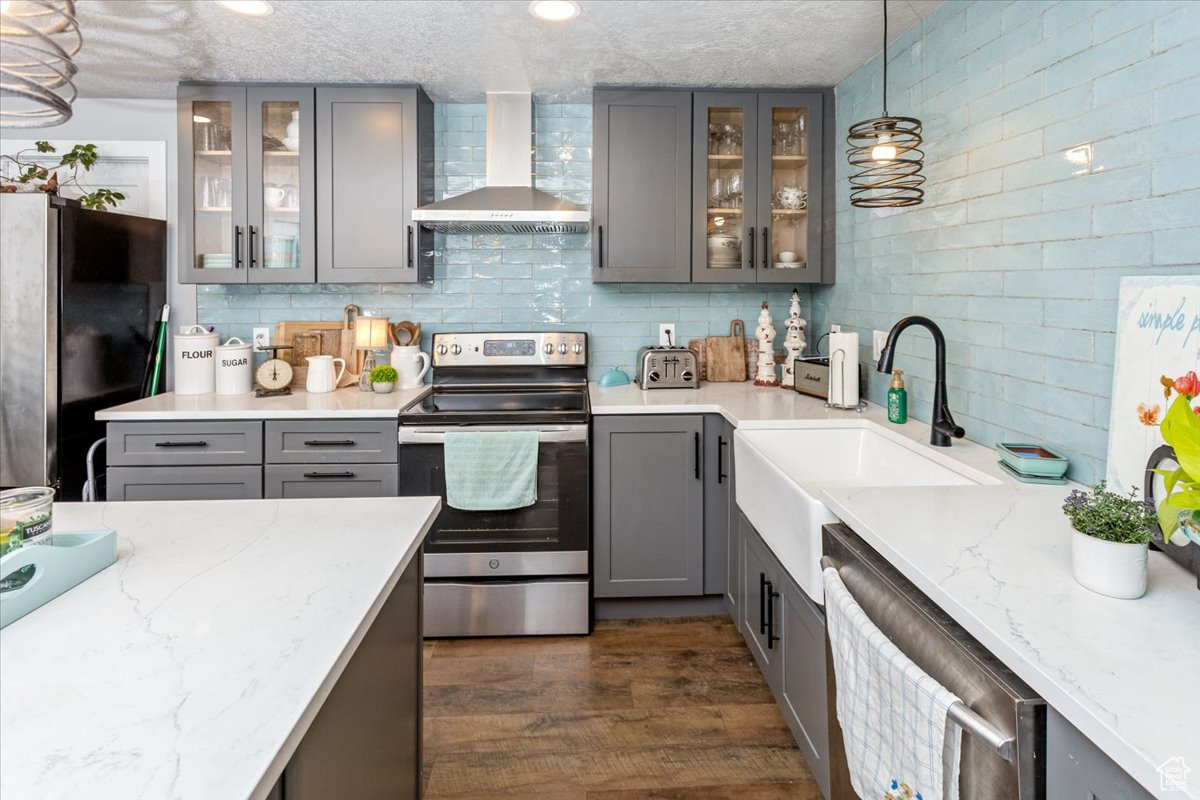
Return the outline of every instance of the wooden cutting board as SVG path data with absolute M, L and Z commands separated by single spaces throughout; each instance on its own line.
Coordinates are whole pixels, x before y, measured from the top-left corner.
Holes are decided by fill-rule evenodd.
M 743 321 L 739 319 L 731 322 L 729 336 L 710 336 L 705 339 L 706 370 L 708 382 L 732 382 L 745 381 L 747 376 L 746 366 L 745 329 Z
M 341 321 L 281 321 L 276 324 L 275 343 L 292 345 L 291 351 L 281 351 L 281 355 L 292 364 L 294 374 L 292 387 L 304 387 L 307 376 L 307 357 L 314 355 L 329 355 L 345 359 L 347 368 L 338 387 L 345 387 L 357 383 L 361 369 L 359 354 L 355 351 L 353 323 L 348 327 Z

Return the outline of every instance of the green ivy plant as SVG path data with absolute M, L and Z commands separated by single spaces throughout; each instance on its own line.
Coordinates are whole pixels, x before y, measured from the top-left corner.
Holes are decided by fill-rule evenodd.
M 20 151 L 14 156 L 0 154 L 0 158 L 10 162 L 17 167 L 17 178 L 3 177 L 3 191 L 14 192 L 18 184 L 28 184 L 35 181 L 44 181 L 37 189 L 57 196 L 65 186 L 75 187 L 80 193 L 78 199 L 82 206 L 89 209 L 103 211 L 115 206 L 127 197 L 123 193 L 106 188 L 99 188 L 88 191 L 80 179 L 80 172 L 87 173 L 97 162 L 99 154 L 94 144 L 76 144 L 67 152 L 61 155 L 58 165 L 49 166 L 39 163 L 26 154 L 35 153 L 39 155 L 57 154 L 57 149 L 47 141 L 37 141 L 34 148 Z M 60 180 L 59 169 L 69 173 L 67 178 Z
M 397 381 L 398 377 L 398 373 L 392 366 L 386 365 L 383 365 L 373 368 L 370 374 L 370 379 L 372 383 L 393 383 Z

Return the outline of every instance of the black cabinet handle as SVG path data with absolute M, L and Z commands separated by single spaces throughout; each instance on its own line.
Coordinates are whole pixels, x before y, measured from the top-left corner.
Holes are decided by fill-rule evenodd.
M 728 441 L 725 440 L 723 436 L 718 436 L 718 447 L 717 456 L 718 460 L 717 469 L 717 473 L 718 484 L 723 483 L 728 476 L 724 471 L 724 450 L 728 445 Z
M 600 225 L 597 230 L 598 238 L 598 268 L 604 268 L 604 229 L 602 225 Z
M 765 573 L 760 572 L 760 592 L 759 625 L 760 635 L 765 635 L 767 630 L 766 625 L 766 618 L 767 582 Z
M 766 585 L 766 595 L 767 599 L 766 614 L 767 645 L 768 649 L 773 649 L 774 642 L 779 641 L 781 637 L 774 635 L 774 600 L 781 595 L 773 590 L 773 582 L 767 580 Z
M 235 240 L 234 244 L 235 260 L 235 268 L 241 269 L 243 265 L 242 246 L 242 235 L 243 235 L 241 226 L 235 226 Z
M 701 460 L 701 438 L 699 432 L 694 432 L 694 476 L 698 481 L 701 477 L 701 468 L 700 464 Z
M 763 268 L 769 268 L 769 228 L 765 225 L 762 230 L 762 237 L 763 241 L 762 250 L 762 264 Z
M 206 447 L 208 443 L 202 440 L 192 441 L 167 441 L 154 442 L 156 447 Z
M 748 235 L 749 247 L 749 260 L 748 258 L 749 268 L 753 269 L 755 264 L 755 228 L 750 226 Z
M 303 477 L 308 478 L 353 478 L 356 473 L 349 471 L 345 471 L 341 472 L 309 472 L 303 473 Z
M 413 226 L 409 225 L 407 228 L 407 267 L 411 269 L 414 265 L 413 251 L 414 235 Z
M 305 446 L 353 446 L 356 442 L 353 440 L 307 440 L 303 442 Z
M 255 248 L 256 228 L 252 224 L 248 229 L 249 231 L 248 247 L 249 259 L 249 268 L 255 268 L 256 264 Z

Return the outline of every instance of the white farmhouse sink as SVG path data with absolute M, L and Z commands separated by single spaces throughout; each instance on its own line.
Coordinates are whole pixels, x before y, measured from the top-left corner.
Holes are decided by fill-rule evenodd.
M 864 420 L 836 427 L 737 430 L 735 434 L 735 490 L 737 504 L 800 587 L 818 604 L 824 604 L 820 562 L 822 553 L 821 526 L 838 520 L 820 501 L 821 489 L 832 487 L 952 486 L 997 483 L 992 478 L 932 450 Z

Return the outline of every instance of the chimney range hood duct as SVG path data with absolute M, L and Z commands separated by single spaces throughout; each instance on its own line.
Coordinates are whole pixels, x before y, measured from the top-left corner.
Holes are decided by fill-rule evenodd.
M 456 233 L 587 233 L 590 225 L 590 211 L 532 187 L 531 155 L 533 114 L 531 94 L 527 93 L 489 92 L 487 96 L 487 112 L 486 187 L 419 207 L 413 213 L 413 220 L 428 229 Z

